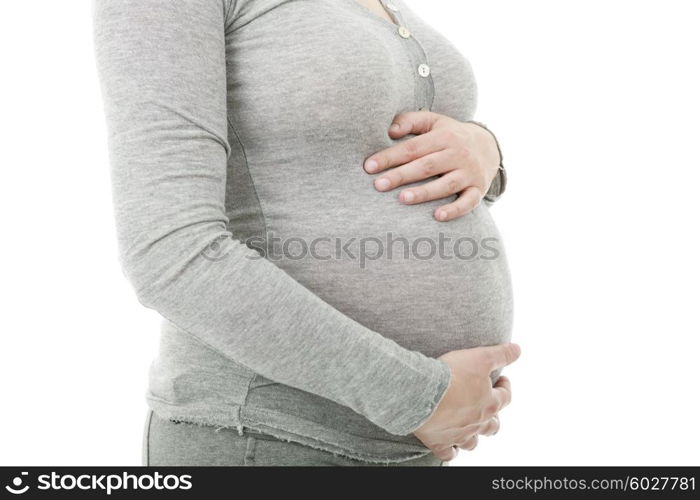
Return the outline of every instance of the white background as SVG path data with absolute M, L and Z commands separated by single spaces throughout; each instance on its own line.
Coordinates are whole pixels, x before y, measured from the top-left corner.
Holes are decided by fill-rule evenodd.
M 499 135 L 509 173 L 509 189 L 493 210 L 508 249 L 516 296 L 514 340 L 524 348 L 520 361 L 505 370 L 513 382 L 514 401 L 502 414 L 502 431 L 495 437 L 483 438 L 474 452 L 462 452 L 455 465 L 700 465 L 698 353 L 700 349 L 698 313 L 699 254 L 698 230 L 700 166 L 697 151 L 700 112 L 697 15 L 693 1 L 464 1 L 406 0 L 421 16 L 451 39 L 471 61 L 479 84 L 477 116 Z M 93 59 L 89 2 L 26 1 L 0 5 L 0 103 L 2 336 L 0 342 L 0 465 L 140 465 L 148 366 L 157 349 L 158 315 L 140 306 L 118 267 L 112 219 L 104 124 Z

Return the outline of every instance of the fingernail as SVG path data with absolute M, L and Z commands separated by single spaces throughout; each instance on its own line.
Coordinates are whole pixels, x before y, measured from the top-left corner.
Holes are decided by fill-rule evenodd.
M 396 132 L 400 130 L 400 124 L 397 123 L 393 123 L 390 128 L 391 131 Z
M 403 201 L 406 202 L 410 203 L 411 202 L 415 199 L 415 196 L 413 192 L 409 191 L 403 193 Z
M 447 212 L 445 211 L 439 211 L 437 215 L 438 220 L 443 221 L 445 221 L 447 218 Z
M 386 189 L 389 187 L 390 183 L 388 179 L 384 178 L 381 178 L 376 181 L 375 185 L 377 189 L 382 190 Z
M 378 163 L 375 160 L 371 159 L 365 163 L 365 169 L 367 172 L 371 172 L 375 171 L 378 167 Z

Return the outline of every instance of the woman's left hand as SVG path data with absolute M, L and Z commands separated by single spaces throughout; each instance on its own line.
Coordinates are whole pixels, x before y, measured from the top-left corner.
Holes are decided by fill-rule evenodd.
M 428 111 L 404 112 L 396 116 L 388 132 L 391 138 L 398 139 L 410 133 L 417 135 L 370 156 L 365 160 L 364 167 L 369 174 L 387 171 L 375 180 L 375 187 L 380 191 L 387 191 L 406 184 L 420 181 L 435 176 L 440 177 L 422 185 L 401 190 L 399 200 L 406 204 L 417 204 L 458 194 L 456 201 L 438 207 L 434 212 L 434 217 L 439 221 L 448 221 L 464 215 L 474 209 L 486 194 L 499 169 L 500 155 L 495 139 L 489 131 L 474 123 L 462 122 L 440 114 Z

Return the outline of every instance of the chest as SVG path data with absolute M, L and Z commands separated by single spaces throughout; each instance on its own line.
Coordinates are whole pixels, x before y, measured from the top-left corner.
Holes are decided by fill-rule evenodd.
M 227 37 L 227 76 L 229 117 L 253 139 L 264 140 L 263 133 L 280 137 L 301 136 L 312 142 L 315 138 L 331 140 L 385 132 L 393 117 L 400 112 L 425 108 L 462 120 L 471 119 L 476 105 L 476 85 L 470 64 L 463 54 L 446 38 L 421 19 L 402 0 L 390 0 L 396 24 L 380 16 L 355 0 L 261 0 L 249 3 L 238 15 Z

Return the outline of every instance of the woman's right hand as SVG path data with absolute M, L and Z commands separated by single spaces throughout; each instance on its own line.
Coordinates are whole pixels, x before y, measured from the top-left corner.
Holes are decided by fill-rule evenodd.
M 517 360 L 521 352 L 519 345 L 512 343 L 502 344 L 452 351 L 439 357 L 449 365 L 451 372 L 451 380 L 444 396 L 430 418 L 414 432 L 418 439 L 431 449 L 434 455 L 445 461 L 453 459 L 457 453 L 455 447 L 462 447 L 469 449 L 477 434 L 489 426 L 500 410 L 509 404 L 511 400 L 510 381 L 505 377 L 500 377 L 493 386 L 490 376 L 492 371 L 510 364 Z

